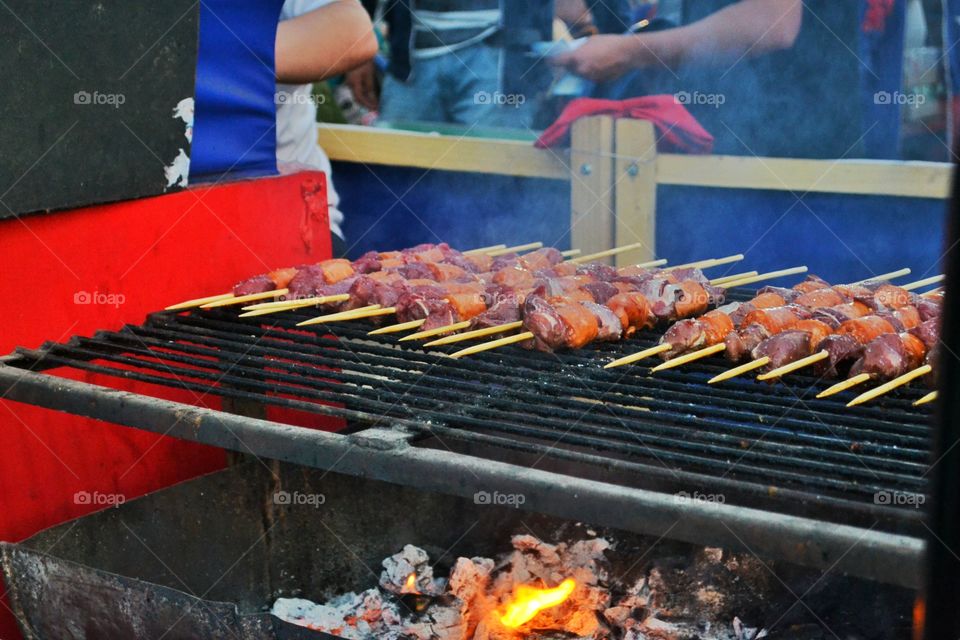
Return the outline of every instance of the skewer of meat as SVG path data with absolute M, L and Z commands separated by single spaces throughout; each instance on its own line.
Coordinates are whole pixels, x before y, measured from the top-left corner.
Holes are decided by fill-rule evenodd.
M 811 276 L 790 288 L 766 287 L 760 290 L 760 295 L 775 296 L 772 300 L 783 300 L 779 305 L 764 305 L 748 304 L 733 308 L 732 323 L 741 330 L 729 332 L 718 338 L 719 329 L 708 333 L 700 325 L 671 327 L 664 336 L 661 345 L 646 352 L 651 355 L 654 351 L 665 354 L 667 360 L 653 370 L 661 371 L 724 352 L 734 361 L 739 360 L 764 339 L 810 317 L 804 310 L 808 308 L 820 309 L 834 304 L 838 316 L 848 318 L 864 315 L 869 309 L 854 299 L 854 293 L 870 296 L 873 291 L 862 285 L 840 285 L 833 287 L 817 276 Z M 877 276 L 869 282 L 876 283 L 908 273 L 908 269 Z M 739 367 L 728 375 L 732 377 L 751 369 L 747 367 Z M 676 357 L 693 349 L 699 350 Z
M 638 282 L 636 290 L 606 300 L 603 306 L 563 301 L 556 305 L 542 295 L 532 294 L 525 299 L 523 310 L 523 322 L 524 332 L 465 349 L 451 355 L 457 358 L 520 342 L 530 341 L 534 348 L 549 350 L 556 348 L 578 348 L 594 340 L 618 340 L 628 336 L 638 328 L 655 324 L 655 320 L 701 315 L 706 312 L 715 294 L 708 294 L 701 283 L 694 280 L 687 280 L 674 287 L 674 296 L 651 296 L 651 289 L 663 291 L 661 282 Z M 621 331 L 609 330 L 611 326 L 616 327 L 604 310 L 596 307 L 603 307 L 613 311 L 621 326 Z M 778 271 L 765 277 L 780 277 L 784 271 Z M 736 283 L 728 283 L 720 288 L 728 288 Z
M 619 358 L 605 365 L 607 369 L 627 365 L 660 354 L 670 353 L 670 357 L 684 357 L 671 364 L 677 366 L 722 351 L 716 344 L 731 327 L 727 324 L 731 322 L 736 326 L 743 314 L 752 310 L 758 305 L 762 307 L 783 305 L 786 301 L 775 292 L 768 296 L 760 297 L 746 303 L 731 303 L 710 312 L 696 319 L 682 320 L 674 324 L 666 333 L 658 345 L 627 356 Z M 728 288 L 755 283 L 766 279 L 807 272 L 806 266 L 793 269 L 782 270 L 717 285 Z M 687 356 L 683 355 L 693 351 Z
M 495 257 L 492 267 L 501 266 L 494 272 L 469 274 L 456 266 L 433 263 L 417 263 L 415 270 L 395 273 L 379 272 L 360 276 L 352 283 L 346 308 L 333 314 L 328 314 L 302 322 L 297 326 L 302 326 L 363 318 L 365 313 L 343 314 L 352 307 L 364 307 L 370 318 L 395 313 L 400 326 L 406 328 L 424 327 L 429 330 L 439 326 L 447 326 L 452 322 L 463 323 L 488 309 L 488 300 L 494 298 L 502 287 L 521 285 L 532 286 L 539 276 L 557 276 L 564 277 L 598 268 L 592 264 L 580 265 L 562 261 L 562 255 L 556 249 L 544 248 L 522 256 L 514 256 L 508 264 Z M 423 278 L 405 279 L 404 275 L 424 276 Z M 466 326 L 458 323 L 455 327 Z
M 375 286 L 366 280 L 396 273 L 407 279 L 435 280 L 439 282 L 481 280 L 487 272 L 508 271 L 534 272 L 557 267 L 566 256 L 581 252 L 577 250 L 562 252 L 552 248 L 543 248 L 539 242 L 505 249 L 510 252 L 494 251 L 495 256 L 485 255 L 464 256 L 444 245 L 422 245 L 425 251 L 414 254 L 412 261 L 404 255 L 369 253 L 357 261 L 359 274 L 336 284 L 331 284 L 314 273 L 306 273 L 290 282 L 290 296 L 297 299 L 243 307 L 248 312 L 241 317 L 256 316 L 342 301 L 341 295 L 347 292 L 358 299 L 352 299 L 343 310 L 367 305 L 370 301 L 363 293 Z M 380 332 L 387 333 L 420 327 L 413 319 Z M 597 255 L 614 255 L 630 249 L 630 245 L 580 257 L 587 260 Z M 572 271 L 577 267 L 572 260 L 564 264 Z M 647 264 L 654 267 L 665 262 L 659 260 Z M 530 253 L 521 255 L 516 251 L 535 249 Z M 378 300 L 383 308 L 390 305 Z M 389 315 L 379 311 L 375 315 Z
M 887 284 L 876 287 L 869 298 L 857 290 L 850 293 L 859 299 L 852 304 L 872 307 L 870 315 L 854 319 L 850 318 L 837 325 L 844 315 L 830 312 L 837 308 L 826 308 L 816 311 L 820 327 L 794 327 L 802 333 L 790 333 L 771 337 L 752 351 L 755 368 L 773 364 L 774 369 L 757 377 L 761 380 L 774 379 L 822 361 L 827 362 L 825 371 L 836 371 L 841 359 L 847 359 L 861 347 L 880 335 L 913 329 L 932 316 L 939 316 L 939 305 L 909 293 L 923 284 L 913 283 L 898 287 Z
M 289 292 L 282 291 L 299 269 L 289 268 L 250 278 L 240 283 L 229 293 L 190 300 L 168 307 L 167 310 L 179 310 L 203 306 L 212 303 L 222 303 L 218 305 L 239 304 L 284 295 Z M 504 245 L 496 245 L 459 253 L 445 245 L 447 251 L 436 254 L 441 245 L 418 245 L 401 251 L 381 253 L 369 252 L 353 263 L 355 270 L 364 273 L 380 269 L 381 261 L 397 260 L 421 253 L 434 252 L 433 258 L 437 260 L 443 259 L 445 255 L 457 254 L 468 260 L 485 255 L 491 251 L 501 251 L 509 248 Z M 326 261 L 319 263 L 321 267 L 342 264 L 343 260 L 338 262 Z
M 567 292 L 575 293 L 585 287 L 595 299 L 606 299 L 618 293 L 630 290 L 641 278 L 662 276 L 671 277 L 699 278 L 708 283 L 699 270 L 691 269 L 678 270 L 673 268 L 656 270 L 635 266 L 618 269 L 598 263 L 577 265 L 572 273 L 551 277 L 551 270 L 538 272 L 539 278 L 530 280 L 519 286 L 504 285 L 490 290 L 490 303 L 480 317 L 437 327 L 423 326 L 424 330 L 404 337 L 401 341 L 425 339 L 463 329 L 476 328 L 485 328 L 519 320 L 521 316 L 520 309 L 526 294 L 532 291 L 539 284 L 546 284 L 550 298 L 562 295 Z M 570 265 L 565 263 L 562 267 L 566 270 Z
M 921 364 L 933 364 L 938 345 L 940 321 L 939 317 L 932 317 L 906 332 L 886 334 L 876 338 L 860 350 L 854 351 L 845 359 L 853 363 L 849 371 L 849 377 L 818 394 L 818 398 L 828 397 L 872 380 L 891 380 L 909 372 Z

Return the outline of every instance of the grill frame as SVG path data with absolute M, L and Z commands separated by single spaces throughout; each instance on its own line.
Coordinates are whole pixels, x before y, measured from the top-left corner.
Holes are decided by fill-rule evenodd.
M 151 315 L 145 324 L 33 350 L 22 349 L 0 361 L 0 390 L 10 399 L 274 459 L 468 497 L 480 492 L 522 493 L 525 497 L 524 509 L 697 544 L 725 546 L 823 569 L 835 567 L 854 575 L 909 587 L 919 586 L 922 540 L 902 525 L 918 525 L 922 511 L 897 510 L 758 482 L 728 481 L 700 472 L 660 470 L 660 479 L 646 479 L 642 487 L 610 483 L 609 475 L 637 471 L 635 461 L 606 459 L 567 447 L 549 449 L 550 464 L 538 469 L 523 463 L 543 442 L 528 444 L 526 430 L 489 434 L 476 433 L 494 424 L 477 417 L 495 415 L 496 394 L 482 396 L 489 405 L 472 404 L 458 415 L 448 408 L 461 391 L 447 388 L 435 394 L 377 389 L 363 409 L 335 407 L 263 395 L 282 387 L 267 380 L 302 372 L 303 361 L 257 360 L 290 352 L 264 350 L 262 331 L 275 322 L 285 336 L 309 312 L 256 321 L 238 320 L 234 311 L 181 315 L 165 313 Z M 231 409 L 251 415 L 234 415 L 48 375 L 38 371 L 65 365 L 102 373 L 110 372 L 92 360 L 125 362 L 121 355 L 149 347 L 163 351 L 169 326 L 192 326 L 205 340 L 176 350 L 205 356 L 208 369 L 227 372 L 216 387 L 200 384 L 190 388 L 230 399 Z M 575 367 L 577 384 L 602 382 L 624 395 L 637 389 L 673 396 L 669 398 L 643 396 L 643 402 L 653 407 L 640 445 L 647 448 L 665 433 L 695 453 L 702 443 L 684 442 L 678 425 L 657 425 L 661 410 L 680 415 L 686 405 L 675 398 L 706 395 L 694 408 L 709 407 L 719 397 L 730 402 L 715 408 L 731 423 L 745 411 L 728 405 L 744 398 L 736 388 L 706 386 L 703 381 L 722 367 L 715 361 L 650 379 L 637 373 L 603 372 L 597 361 L 646 346 L 659 336 L 651 332 L 629 342 L 558 356 L 561 367 Z M 317 365 L 331 345 L 337 345 L 337 356 L 378 359 L 389 369 L 398 361 L 392 380 L 415 378 L 412 389 L 423 392 L 422 375 L 408 365 L 434 360 L 476 382 L 513 366 L 527 372 L 559 367 L 554 356 L 511 349 L 460 363 L 396 345 L 394 338 L 370 339 L 362 335 L 369 327 L 335 327 L 339 338 L 325 337 L 325 330 L 303 332 L 297 356 Z M 878 463 L 902 442 L 881 417 L 883 409 L 872 406 L 845 414 L 843 430 L 872 437 L 863 455 Z M 264 403 L 345 418 L 367 427 L 350 433 L 329 433 L 260 420 Z M 804 405 L 797 413 L 809 412 L 801 394 L 817 390 L 812 381 L 799 378 L 800 384 L 768 386 L 747 382 L 757 394 L 755 404 Z M 345 367 L 338 372 L 324 372 L 326 390 L 313 398 L 336 403 L 353 384 L 376 379 Z M 370 413 L 384 405 L 384 397 L 396 406 L 409 394 L 422 406 L 446 397 L 446 411 L 403 416 Z M 674 479 L 686 487 L 720 488 L 736 495 L 737 505 L 676 499 Z M 929 429 L 913 424 L 903 434 L 915 449 L 899 454 L 919 470 L 926 460 Z M 695 415 L 685 429 L 724 453 L 730 442 L 726 435 L 697 429 Z M 853 506 L 858 508 L 859 520 L 837 524 L 821 517 Z M 793 427 L 833 433 L 827 424 L 816 426 L 792 414 L 785 419 Z M 554 379 L 512 393 L 530 399 L 551 389 Z M 602 406 L 613 415 L 605 428 L 639 412 L 631 408 Z M 785 500 L 806 501 L 809 513 L 785 513 L 776 509 Z M 884 403 L 899 410 L 920 392 L 908 391 Z M 541 418 L 556 429 L 567 407 Z M 861 454 L 830 454 L 840 462 L 863 461 Z M 582 447 L 590 446 L 598 437 L 580 433 Z M 143 379 L 139 372 L 127 372 L 123 377 Z M 247 344 L 260 345 L 254 357 Z M 584 464 L 598 473 L 581 473 Z M 825 438 L 801 432 L 800 438 Z M 269 372 L 254 365 L 271 364 Z

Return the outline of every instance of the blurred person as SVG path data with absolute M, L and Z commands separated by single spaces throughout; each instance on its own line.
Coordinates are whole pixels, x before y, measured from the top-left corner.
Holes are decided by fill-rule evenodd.
M 592 81 L 618 87 L 619 95 L 602 94 L 597 97 L 622 98 L 659 93 L 673 93 L 715 137 L 715 151 L 729 154 L 834 158 L 857 154 L 861 147 L 862 130 L 859 99 L 859 83 L 862 64 L 857 56 L 858 8 L 855 3 L 807 0 L 662 0 L 664 12 L 681 18 L 677 26 L 656 31 L 592 36 L 579 49 L 553 57 L 551 62 Z
M 552 15 L 552 2 L 519 2 L 514 0 L 381 0 L 378 7 L 387 26 L 391 60 L 380 85 L 374 64 L 368 63 L 347 74 L 346 81 L 358 103 L 370 110 L 378 110 L 383 121 L 396 123 L 411 122 L 450 123 L 470 126 L 530 128 L 536 109 L 535 98 L 548 74 L 539 74 L 536 57 L 529 56 L 522 60 L 519 53 L 535 40 L 548 40 Z
M 377 42 L 368 14 L 358 0 L 286 0 L 282 8 L 277 33 L 275 50 L 277 125 L 277 163 L 302 165 L 325 172 L 327 177 L 329 216 L 335 255 L 341 256 L 346 252 L 342 229 L 344 215 L 339 209 L 339 197 L 333 185 L 331 162 L 317 142 L 317 105 L 313 95 L 312 83 L 342 74 L 373 59 L 377 52 Z

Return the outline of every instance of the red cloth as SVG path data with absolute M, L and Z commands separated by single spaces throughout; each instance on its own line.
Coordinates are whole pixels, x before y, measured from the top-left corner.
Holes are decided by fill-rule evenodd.
M 609 115 L 615 118 L 630 118 L 647 120 L 653 123 L 658 131 L 658 150 L 703 154 L 712 152 L 714 139 L 673 95 L 654 95 L 619 101 L 588 98 L 579 98 L 571 102 L 552 125 L 545 130 L 535 144 L 540 149 L 568 143 L 570 130 L 574 121 L 587 116 Z

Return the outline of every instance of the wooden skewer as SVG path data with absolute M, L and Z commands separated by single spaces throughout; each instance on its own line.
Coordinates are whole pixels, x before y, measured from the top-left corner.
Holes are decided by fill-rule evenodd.
M 943 287 L 939 287 L 919 295 L 925 298 L 929 297 L 933 297 L 940 294 L 943 291 Z
M 942 273 L 941 275 L 934 276 L 927 278 L 903 285 L 901 288 L 908 291 L 911 291 L 922 287 L 941 282 L 946 278 Z
M 429 338 L 459 330 L 468 328 L 472 325 L 471 321 L 464 321 L 437 328 L 408 335 L 400 338 L 400 341 L 409 341 Z
M 716 376 L 708 381 L 708 384 L 715 384 L 736 377 L 767 365 L 770 361 L 770 357 L 764 356 L 758 359 L 730 369 Z
M 206 304 L 223 300 L 229 299 L 234 297 L 232 293 L 226 293 L 224 294 L 214 295 L 206 297 L 189 300 L 173 305 L 166 307 L 166 310 L 180 310 L 197 307 Z
M 245 306 L 241 310 L 248 311 L 255 311 L 298 306 L 308 306 L 348 300 L 349 294 L 339 294 L 331 296 L 322 296 L 299 299 L 290 299 L 256 304 Z
M 646 247 L 645 243 L 639 242 L 637 243 L 629 244 L 590 254 L 580 256 L 568 261 L 574 263 L 579 263 L 586 262 L 616 255 L 633 250 Z
M 663 353 L 670 350 L 672 346 L 668 344 L 660 344 L 630 355 L 619 358 L 604 365 L 605 370 L 626 365 Z
M 506 248 L 506 244 L 499 244 L 490 246 L 478 248 L 462 252 L 462 255 L 468 256 L 471 255 L 485 254 L 494 251 Z
M 869 381 L 871 379 L 870 374 L 862 373 L 837 383 L 825 390 L 819 393 L 816 397 L 821 398 L 829 397 Z
M 572 257 L 580 255 L 583 251 L 579 249 L 572 249 L 565 251 L 561 252 L 562 257 Z
M 462 333 L 446 337 L 430 342 L 424 344 L 425 347 L 439 346 L 443 345 L 452 344 L 477 338 L 492 335 L 519 328 L 523 326 L 522 320 L 486 328 Z
M 726 349 L 725 344 L 721 343 L 704 348 L 697 351 L 674 358 L 658 365 L 651 370 L 653 373 L 673 368 L 716 354 L 720 353 Z
M 498 347 L 513 344 L 534 338 L 534 334 L 530 332 L 522 332 L 522 333 L 502 338 L 470 347 L 454 353 L 450 357 L 457 359 L 466 356 L 498 348 Z
M 376 304 L 351 310 L 321 316 L 298 323 L 296 326 L 308 326 L 318 324 L 353 320 L 392 314 L 396 312 L 396 307 L 381 308 L 381 305 Z
M 714 258 L 678 265 L 672 268 L 676 269 L 691 268 L 698 268 L 702 269 L 729 264 L 741 261 L 745 258 L 744 254 L 735 254 L 735 255 L 719 258 Z
M 535 250 L 543 247 L 543 242 L 535 242 L 511 247 L 504 247 L 504 248 L 486 252 L 486 255 L 494 257 L 511 253 L 517 253 L 523 251 Z
M 928 374 L 933 370 L 932 366 L 928 364 L 917 368 L 858 396 L 848 403 L 846 407 L 851 407 L 859 405 L 872 400 L 885 394 L 899 387 L 907 384 L 913 380 Z
M 770 272 L 764 273 L 739 280 L 729 282 L 719 285 L 722 288 L 731 288 L 759 282 L 767 280 L 792 275 L 806 273 L 809 267 L 803 266 L 791 268 Z
M 338 295 L 324 296 L 294 301 L 280 301 L 249 306 L 242 308 L 247 311 L 238 317 L 252 317 L 265 315 L 333 303 L 344 302 L 350 299 L 350 294 L 336 294 Z
M 758 377 L 758 380 L 765 380 L 781 376 L 822 360 L 827 356 L 824 351 L 797 361 Z M 734 368 L 711 379 L 708 383 L 712 384 L 733 378 L 761 367 L 769 363 L 769 358 L 763 357 L 759 359 Z M 868 279 L 850 284 L 858 284 L 863 282 L 887 280 L 909 274 L 909 267 L 895 271 L 878 275 Z
M 757 380 L 763 381 L 781 377 L 785 375 L 830 357 L 829 351 L 823 350 L 814 354 L 787 364 L 771 371 L 757 376 Z
M 748 271 L 750 272 L 745 272 L 728 276 L 717 278 L 710 281 L 710 284 L 715 286 L 721 284 L 747 278 L 752 276 L 759 275 L 757 271 Z
M 403 332 L 410 329 L 416 329 L 420 327 L 425 323 L 426 319 L 421 319 L 408 322 L 391 325 L 368 332 L 368 335 L 379 335 Z
M 284 295 L 289 292 L 287 288 L 282 288 L 266 292 L 241 296 L 232 296 L 228 299 L 226 299 L 201 305 L 201 309 L 207 309 L 228 306 L 232 306 L 249 302 L 254 302 Z
M 935 401 L 938 397 L 938 391 L 933 391 L 924 396 L 913 403 L 913 406 L 919 406 Z
M 849 285 L 858 285 L 870 282 L 888 281 L 900 277 L 908 275 L 912 272 L 910 268 L 904 268 L 899 270 L 874 276 L 855 282 L 849 283 Z

